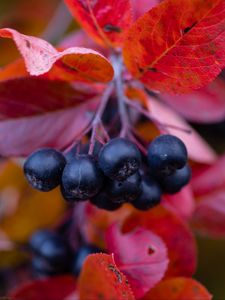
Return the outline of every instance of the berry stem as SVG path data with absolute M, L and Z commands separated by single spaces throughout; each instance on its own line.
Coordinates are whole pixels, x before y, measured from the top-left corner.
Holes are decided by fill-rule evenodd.
M 89 154 L 91 155 L 93 152 L 96 140 L 97 140 L 97 132 L 100 126 L 106 139 L 110 139 L 109 138 L 108 134 L 102 123 L 101 119 L 110 97 L 113 91 L 113 82 L 111 82 L 107 87 L 104 92 L 101 99 L 100 104 L 97 110 L 93 120 L 92 123 L 92 132 L 90 140 Z
M 140 104 L 134 101 L 130 101 L 127 97 L 125 97 L 125 101 L 127 104 L 128 105 L 132 107 L 136 110 L 140 112 L 143 115 L 150 120 L 155 123 L 155 124 L 159 129 L 160 130 L 164 132 L 164 133 L 168 133 L 167 127 L 168 128 L 170 128 L 185 132 L 190 134 L 192 130 L 184 128 L 174 125 L 162 123 L 153 116 L 152 115 L 151 113 L 143 108 L 142 108 Z
M 122 59 L 120 56 L 115 56 L 115 55 L 111 57 L 111 59 L 114 69 L 115 74 L 114 79 L 116 93 L 117 95 L 118 105 L 120 117 L 122 128 L 121 127 L 120 137 L 125 137 L 129 135 L 130 127 L 130 122 L 125 101 L 124 88 L 123 84 L 122 75 L 123 68 Z

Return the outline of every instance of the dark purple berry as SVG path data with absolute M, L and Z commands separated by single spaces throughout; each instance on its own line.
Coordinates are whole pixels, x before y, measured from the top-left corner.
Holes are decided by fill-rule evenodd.
M 99 165 L 102 170 L 106 176 L 113 180 L 121 181 L 132 175 L 137 172 L 140 166 L 141 160 L 141 156 L 140 152 L 135 144 L 126 139 L 122 138 L 115 138 L 110 141 L 104 145 L 100 152 L 99 157 Z
M 161 190 L 159 185 L 157 182 L 150 178 L 145 177 L 145 178 L 142 179 L 141 186 L 142 191 L 138 198 L 135 199 L 132 203 L 132 205 L 136 208 L 140 210 L 147 210 L 159 204 L 161 199 Z
M 66 163 L 66 160 L 62 153 L 54 149 L 48 148 L 44 148 L 33 153 L 28 157 L 24 165 L 24 172 L 27 179 L 33 188 L 46 192 L 52 190 L 60 184 L 62 173 Z
M 86 200 L 94 196 L 99 192 L 102 187 L 104 179 L 104 176 L 95 160 L 92 156 L 86 155 L 81 155 L 76 157 L 70 162 L 65 166 L 62 177 L 62 184 L 65 192 L 77 199 Z
M 172 174 L 161 179 L 160 182 L 161 187 L 164 193 L 170 194 L 174 194 L 178 192 L 186 185 L 187 185 L 191 178 L 191 168 L 187 165 L 184 166 L 184 167 L 178 170 L 177 170 Z
M 102 191 L 92 198 L 90 200 L 91 203 L 101 209 L 107 210 L 110 211 L 114 211 L 118 209 L 122 206 L 122 203 L 119 203 L 113 202 L 109 195 L 108 190 L 107 192 L 107 188 L 106 190 L 102 190 Z
M 63 267 L 68 261 L 70 253 L 70 251 L 66 241 L 63 237 L 58 234 L 54 232 L 48 231 L 46 231 L 42 230 L 44 231 L 39 231 L 34 234 L 31 238 L 30 241 L 30 245 L 35 254 L 36 255 L 46 259 L 51 266 L 51 264 L 59 268 Z
M 121 181 L 109 180 L 108 184 L 107 185 L 107 190 L 109 194 L 112 201 L 115 202 L 122 203 L 126 202 L 130 202 L 134 200 L 138 197 L 141 192 L 141 187 L 140 185 L 141 181 L 141 177 L 139 173 L 140 172 L 137 172 L 123 181 Z
M 171 174 L 177 170 L 182 168 L 187 162 L 188 157 L 187 156 L 187 150 L 185 145 L 180 139 L 175 136 L 167 134 L 168 135 L 163 135 L 159 136 L 153 140 L 149 146 L 148 151 L 148 162 L 150 169 L 151 174 L 161 177 L 167 176 Z

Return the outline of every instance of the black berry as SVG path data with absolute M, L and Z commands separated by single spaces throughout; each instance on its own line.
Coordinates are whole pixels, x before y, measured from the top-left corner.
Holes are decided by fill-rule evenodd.
M 136 208 L 140 210 L 147 210 L 159 204 L 161 199 L 161 191 L 160 187 L 157 182 L 150 178 L 145 177 L 145 178 L 142 179 L 141 186 L 142 191 L 138 198 L 132 202 L 132 205 Z
M 38 231 L 38 232 L 34 234 L 31 238 L 30 243 L 31 248 L 34 250 L 35 254 L 36 255 L 41 257 L 45 259 L 50 265 L 54 265 L 58 269 L 65 266 L 68 261 L 70 253 L 69 247 L 68 246 L 64 238 L 58 234 L 54 232 L 48 231 Z
M 99 192 L 96 196 L 90 199 L 90 202 L 94 205 L 101 209 L 107 210 L 110 211 L 114 211 L 121 207 L 122 205 L 122 203 L 117 203 L 112 201 L 107 190 L 108 189 L 106 189 Z
M 35 275 L 42 276 L 51 276 L 59 274 L 63 272 L 64 271 L 62 268 L 58 268 L 57 265 L 55 267 L 54 265 L 49 263 L 46 259 L 42 257 L 37 255 L 37 256 L 32 257 L 31 265 Z
M 140 166 L 141 160 L 141 156 L 140 152 L 135 144 L 123 138 L 115 138 L 110 141 L 104 145 L 100 152 L 99 157 L 99 163 L 100 167 L 106 176 L 114 180 L 122 181 L 123 180 L 137 172 Z
M 61 185 L 60 188 L 61 193 L 64 199 L 69 202 L 72 203 L 77 202 L 75 201 L 79 201 L 79 199 L 78 199 L 71 193 L 66 190 L 65 189 L 63 185 Z
M 107 187 L 107 190 L 113 202 L 123 203 L 126 202 L 130 202 L 134 200 L 138 197 L 141 192 L 141 186 L 140 188 L 141 178 L 139 172 L 137 172 L 123 181 L 121 181 L 109 180 Z
M 59 185 L 61 180 L 61 176 L 66 163 L 66 161 L 62 153 L 54 149 L 49 148 L 45 148 L 37 151 L 31 154 L 27 159 L 24 165 L 24 172 L 26 177 L 28 181 L 32 186 L 34 188 L 45 192 L 49 191 L 53 189 Z
M 157 176 L 167 176 L 171 174 L 176 170 L 182 168 L 187 162 L 187 150 L 184 144 L 180 139 L 175 136 L 167 134 L 169 135 L 162 135 L 154 139 L 149 146 L 148 151 L 148 161 L 151 173 Z
M 187 165 L 184 166 L 184 167 L 178 170 L 177 170 L 172 174 L 163 178 L 160 180 L 160 184 L 164 193 L 170 194 L 174 194 L 178 192 L 190 181 L 191 177 L 191 168 Z
M 62 184 L 65 191 L 70 195 L 77 199 L 86 200 L 96 195 L 100 190 L 103 184 L 104 177 L 94 158 L 88 155 L 81 155 L 76 157 L 70 162 L 65 166 L 62 177 Z
M 80 247 L 76 253 L 75 253 L 72 264 L 72 273 L 77 276 L 78 276 L 82 268 L 84 262 L 87 256 L 91 254 L 96 253 L 102 252 L 102 250 L 93 245 L 87 245 Z

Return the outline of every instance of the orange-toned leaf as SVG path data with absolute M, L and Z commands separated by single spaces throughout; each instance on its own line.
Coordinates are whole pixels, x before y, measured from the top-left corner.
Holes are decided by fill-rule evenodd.
M 110 81 L 113 77 L 113 69 L 109 61 L 102 55 L 94 50 L 76 47 L 67 49 L 63 51 L 58 51 L 49 43 L 42 39 L 30 36 L 24 35 L 15 30 L 5 28 L 0 30 L 0 37 L 13 39 L 25 62 L 26 67 L 29 73 L 36 76 L 44 74 L 50 71 L 48 75 L 49 79 L 78 80 L 83 81 L 106 82 Z
M 54 190 L 49 193 L 41 193 L 31 188 L 25 180 L 22 169 L 15 164 L 9 162 L 2 171 L 0 177 L 0 187 L 1 201 L 16 203 L 11 209 L 4 212 L 0 223 L 0 229 L 10 238 L 14 241 L 21 242 L 25 242 L 35 230 L 53 225 L 63 213 L 65 208 L 65 205 L 58 190 Z
M 85 300 L 89 299 L 94 300 L 100 300 L 104 299 L 111 300 L 135 300 L 129 284 L 125 276 L 117 267 L 115 263 L 112 255 L 102 254 L 93 254 L 88 256 L 83 266 L 83 268 L 79 278 L 79 288 L 80 300 Z
M 165 280 L 160 283 L 147 294 L 146 295 L 142 300 L 166 300 L 164 299 L 173 300 L 211 300 L 212 296 L 202 284 L 195 280 L 190 278 L 176 277 L 178 278 L 173 278 Z
M 135 228 L 135 230 L 126 234 L 122 234 L 118 224 L 113 224 L 108 230 L 106 234 L 107 247 L 110 252 L 114 254 L 116 263 L 118 267 L 127 277 L 134 292 L 135 297 L 139 299 L 151 288 L 157 284 L 163 277 L 167 269 L 168 264 L 167 249 L 163 241 L 159 236 L 144 228 L 140 227 Z
M 224 45 L 225 35 L 225 4 L 224 0 L 165 0 L 137 20 L 129 30 L 123 51 L 125 63 L 130 71 L 135 77 L 140 79 L 147 87 L 164 92 L 177 93 L 185 93 L 208 84 L 218 75 L 225 66 L 225 49 Z
M 194 238 L 189 228 L 180 218 L 170 211 L 160 206 L 157 207 L 147 212 L 136 212 L 129 217 L 125 220 L 123 229 L 127 232 L 132 230 L 138 226 L 146 228 L 157 235 L 162 238 L 166 245 L 168 250 L 169 264 L 166 274 L 167 277 L 176 276 L 192 276 L 195 271 L 196 267 L 196 246 Z
M 130 27 L 132 19 L 131 16 L 131 6 L 129 0 L 117 1 L 119 0 L 99 0 L 95 1 L 91 0 L 64 0 L 68 6 L 72 14 L 79 22 L 86 31 L 99 43 L 109 47 L 116 46 L 121 46 L 128 28 Z
M 39 280 L 32 281 L 21 286 L 11 292 L 10 296 L 14 300 L 66 300 L 67 297 L 76 290 L 76 281 L 74 277 L 67 275 L 62 276 L 56 276 L 56 277 Z

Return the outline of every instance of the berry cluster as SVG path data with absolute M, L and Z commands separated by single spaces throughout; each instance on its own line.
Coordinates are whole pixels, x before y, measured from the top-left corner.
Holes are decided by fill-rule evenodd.
M 30 246 L 32 253 L 32 268 L 35 275 L 40 276 L 49 276 L 61 274 L 66 273 L 72 273 L 77 276 L 78 276 L 81 270 L 83 263 L 85 259 L 89 254 L 101 252 L 101 250 L 95 246 L 87 244 L 83 245 L 74 252 L 69 245 L 67 241 L 63 236 L 56 232 L 45 230 L 40 230 L 33 234 L 30 240 Z
M 111 210 L 115 210 L 120 207 L 126 202 L 130 203 L 136 208 L 142 210 L 146 210 L 158 204 L 160 201 L 162 193 L 172 194 L 176 193 L 189 182 L 191 175 L 191 170 L 187 163 L 187 151 L 183 142 L 178 138 L 172 135 L 167 134 L 155 138 L 148 147 L 147 160 L 146 164 L 142 163 L 142 156 L 136 145 L 130 141 L 124 138 L 115 138 L 111 140 L 103 146 L 95 147 L 93 155 L 87 155 L 85 148 L 82 154 L 74 154 L 74 149 L 65 156 L 60 152 L 50 148 L 38 150 L 32 154 L 26 161 L 24 165 L 24 171 L 29 183 L 35 188 L 42 191 L 49 191 L 59 185 L 64 199 L 70 202 L 74 202 L 88 200 L 93 204 L 102 209 Z M 146 156 L 143 160 L 146 161 Z

